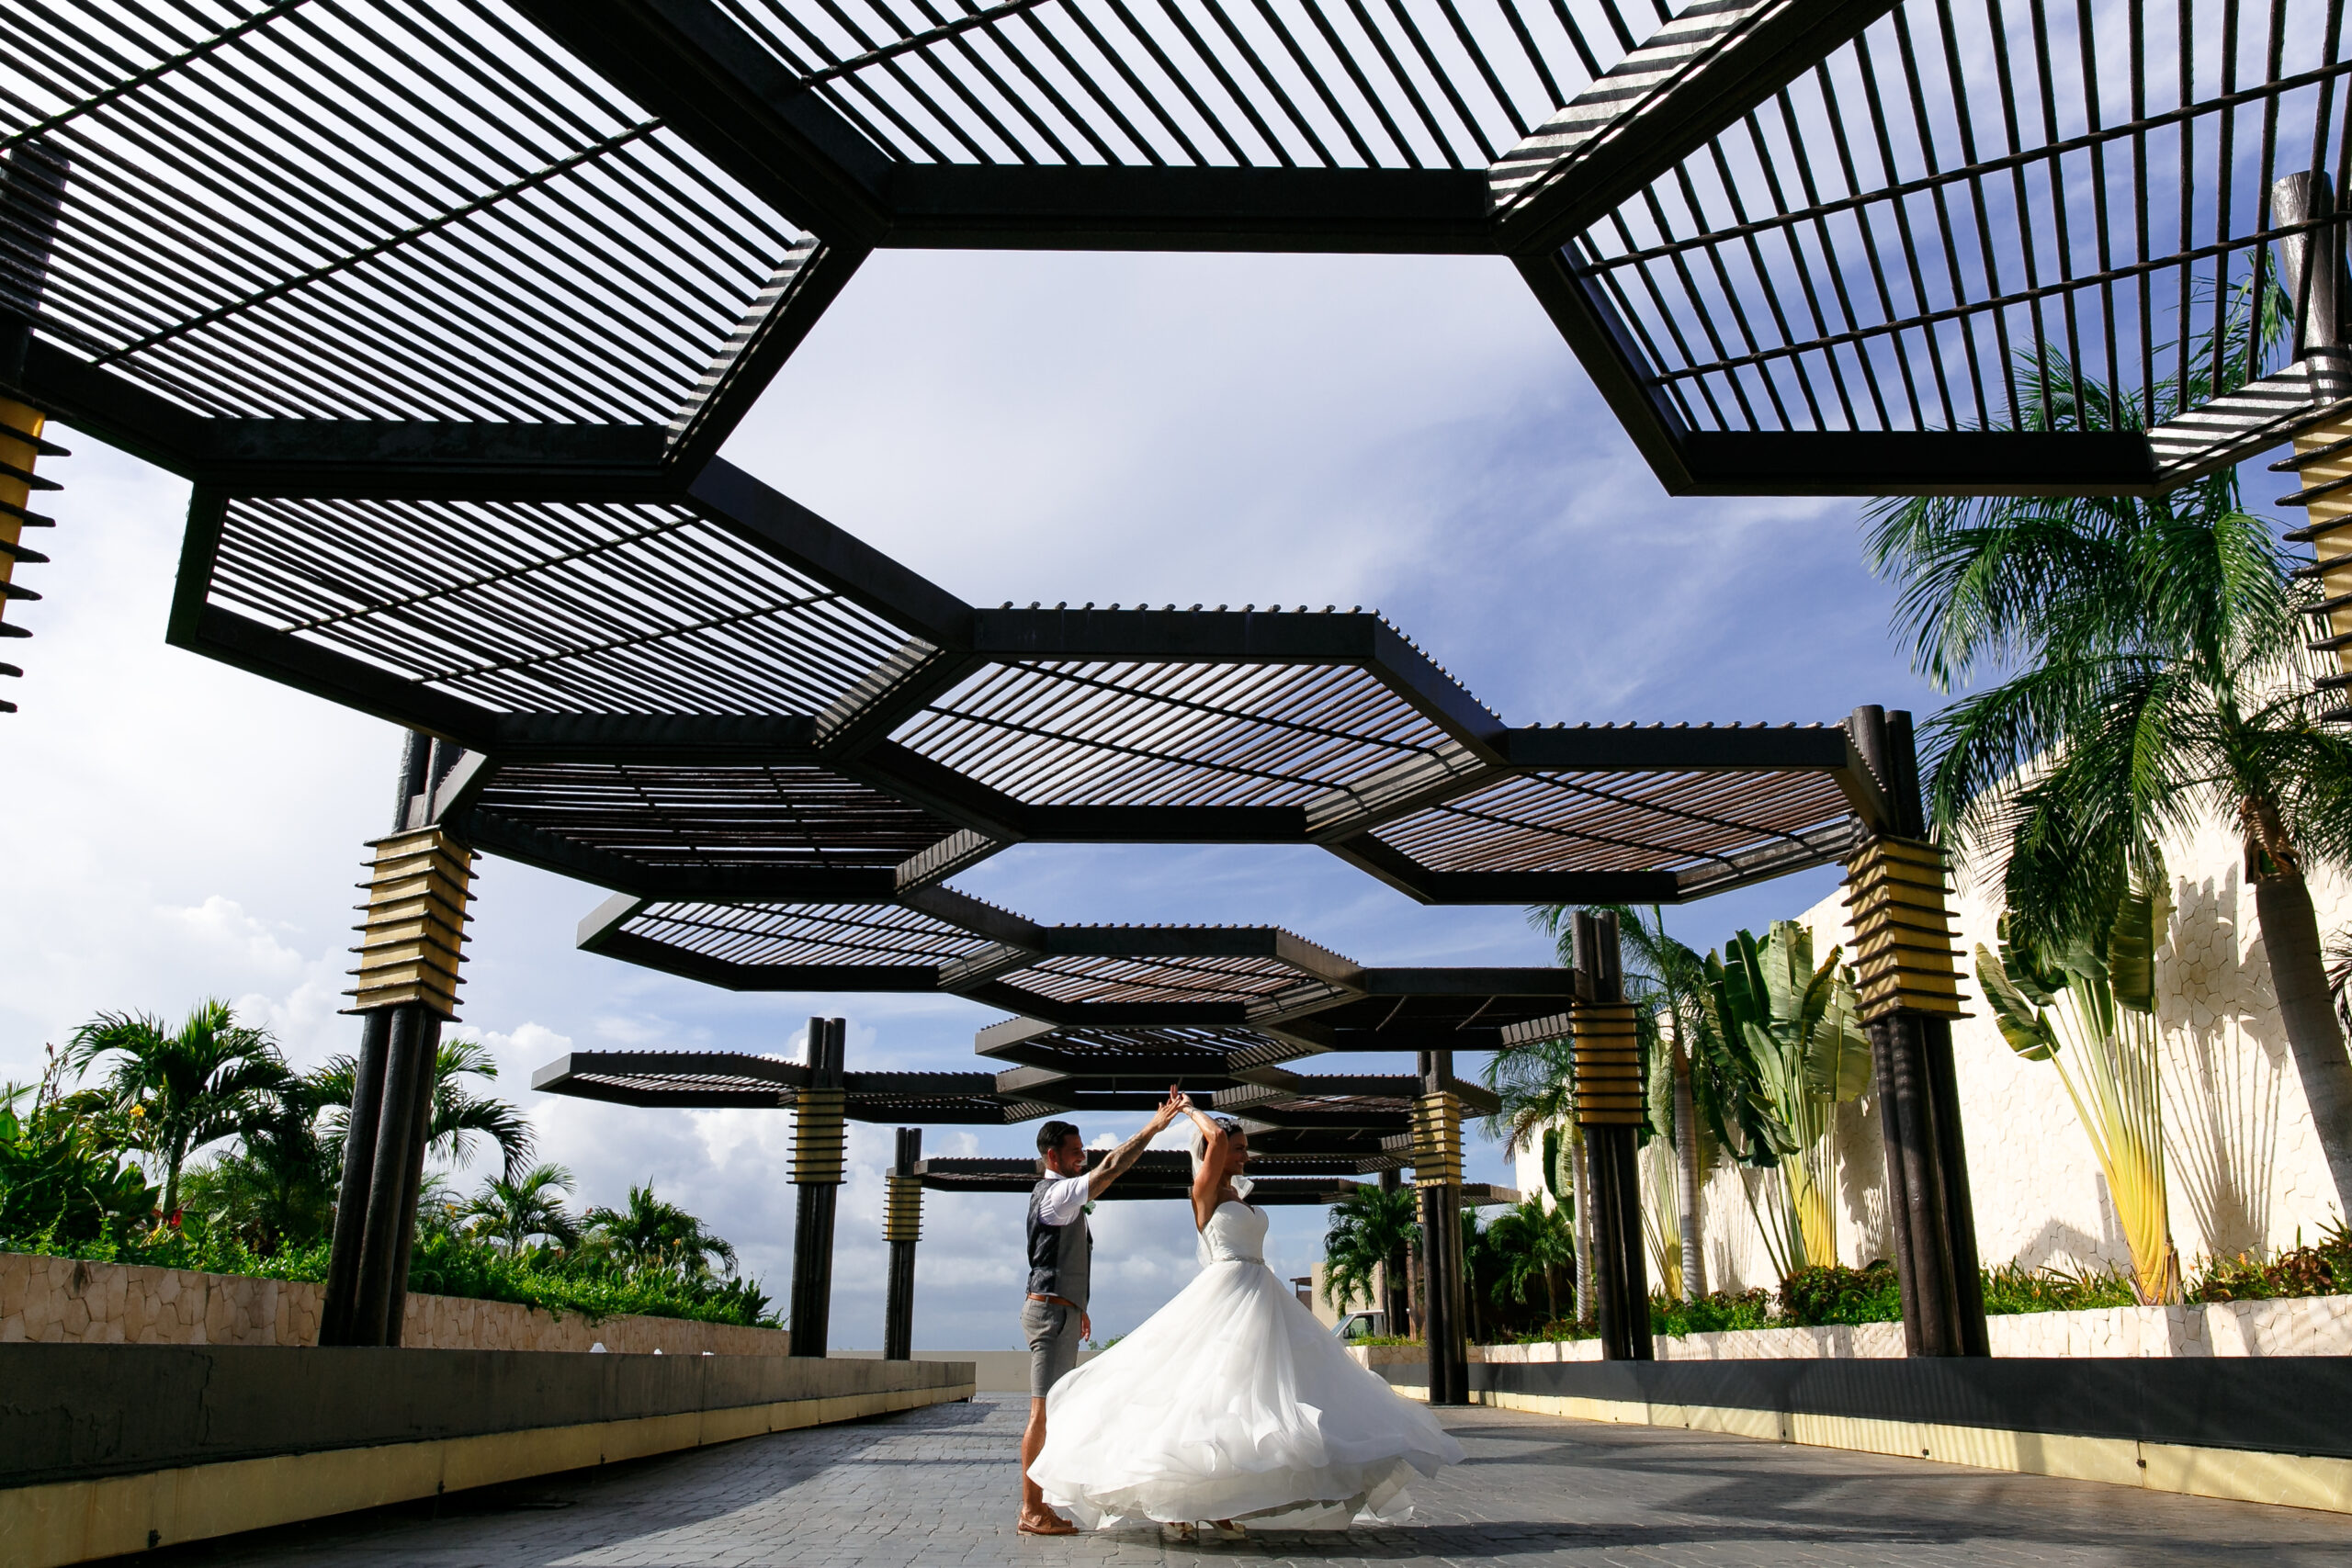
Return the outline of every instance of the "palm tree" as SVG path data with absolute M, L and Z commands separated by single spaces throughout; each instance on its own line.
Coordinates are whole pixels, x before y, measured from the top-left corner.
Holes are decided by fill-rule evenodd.
M 1356 1302 L 1374 1300 L 1374 1279 L 1382 1277 L 1388 1287 L 1383 1311 L 1394 1312 L 1403 1258 L 1419 1235 L 1414 1190 L 1401 1187 L 1389 1189 L 1363 1183 L 1351 1189 L 1332 1206 L 1325 1240 L 1325 1300 L 1336 1310 L 1345 1314 Z M 1387 1331 L 1401 1336 L 1408 1331 L 1403 1321 L 1391 1321 Z
M 533 1240 L 549 1241 L 561 1247 L 576 1245 L 581 1235 L 579 1224 L 564 1207 L 565 1193 L 575 1184 L 571 1173 L 560 1164 L 540 1163 L 516 1179 L 490 1178 L 461 1211 L 481 1233 L 504 1244 L 510 1253 L 518 1253 Z
M 1684 1288 L 1693 1295 L 1705 1293 L 1699 1207 L 1702 1175 L 1718 1148 L 1749 1159 L 1770 1141 L 1757 1089 L 1759 1077 L 1751 1049 L 1738 1032 L 1720 1028 L 1712 1008 L 1704 958 L 1666 931 L 1662 908 L 1594 905 L 1594 911 L 1613 913 L 1618 919 L 1625 994 L 1649 1020 L 1669 1054 L 1673 1079 L 1670 1122 L 1652 1107 L 1651 1126 L 1670 1139 L 1678 1163 L 1676 1180 Z M 1555 905 L 1530 908 L 1529 922 L 1554 941 L 1563 965 L 1572 964 L 1573 906 Z
M 498 1077 L 498 1066 L 486 1046 L 474 1041 L 443 1040 L 436 1048 L 428 1150 L 432 1156 L 455 1166 L 471 1160 L 481 1140 L 485 1138 L 501 1151 L 503 1179 L 513 1182 L 525 1172 L 535 1147 L 535 1133 L 527 1118 L 508 1101 L 473 1093 L 460 1080 L 470 1076 L 492 1082 Z M 338 1160 L 356 1076 L 356 1059 L 346 1055 L 331 1058 L 312 1077 L 331 1110 L 330 1145 Z
M 187 1170 L 183 1201 L 187 1209 L 241 1240 L 257 1255 L 268 1257 L 288 1247 L 307 1245 L 323 1238 L 331 1230 L 341 1162 L 330 1153 L 318 1123 L 322 1104 L 315 1081 L 305 1077 L 289 1077 L 262 1100 L 241 1128 L 239 1144 L 206 1164 Z
M 1566 1214 L 1559 1206 L 1546 1206 L 1536 1198 L 1528 1198 L 1496 1217 L 1487 1227 L 1486 1239 L 1498 1266 L 1494 1294 L 1498 1305 L 1506 1296 L 1514 1303 L 1525 1303 L 1531 1283 L 1541 1280 L 1549 1322 L 1559 1319 L 1558 1286 L 1564 1271 L 1573 1280 L 1576 1263 L 1575 1237 Z
M 714 1258 L 729 1278 L 734 1274 L 737 1256 L 729 1244 L 707 1231 L 700 1221 L 679 1206 L 657 1199 L 650 1185 L 630 1188 L 627 1209 L 591 1208 L 582 1218 L 597 1247 L 628 1268 L 676 1272 L 689 1279 L 703 1280 L 712 1275 Z
M 1571 1190 L 1567 1199 L 1573 1213 L 1578 1319 L 1589 1316 L 1591 1241 L 1584 1144 L 1576 1121 L 1572 1043 L 1563 1036 L 1503 1046 L 1489 1058 L 1481 1076 L 1498 1100 L 1498 1110 L 1486 1120 L 1487 1135 L 1503 1140 L 1506 1157 L 1515 1157 L 1521 1148 L 1542 1145 L 1554 1153 L 1546 1166 L 1566 1165 Z M 1554 1140 L 1565 1140 L 1565 1151 Z
M 163 1206 L 165 1215 L 178 1213 L 182 1167 L 190 1153 L 240 1131 L 292 1076 L 267 1032 L 238 1024 L 228 1003 L 214 999 L 198 1005 L 176 1032 L 167 1032 L 161 1021 L 146 1014 L 103 1013 L 76 1031 L 69 1045 L 70 1062 L 79 1075 L 105 1057 L 113 1057 L 97 1091 L 104 1102 L 131 1123 L 133 1144 L 162 1166 L 165 1179 Z
M 1875 568 L 1902 585 L 1895 619 L 1912 640 L 1915 666 L 1948 691 L 1990 671 L 2007 677 L 1944 709 L 1927 728 L 1933 829 L 1965 855 L 2004 858 L 2006 901 L 2020 940 L 2051 950 L 2087 936 L 2141 847 L 2214 815 L 2238 826 L 2286 1035 L 2344 1213 L 2352 1213 L 2352 1068 L 2333 1010 L 2307 873 L 2352 865 L 2352 742 L 2321 724 L 2303 621 L 2314 594 L 2294 577 L 2271 522 L 2244 511 L 2236 471 L 2229 468 L 2156 498 L 1927 497 L 1881 502 L 1871 510 L 1869 547 Z M 2255 326 L 2243 302 L 2228 315 L 2229 353 L 2192 353 L 2190 378 L 2154 389 L 2152 410 L 2057 365 L 2052 374 L 2020 377 L 2029 428 L 2135 429 L 2234 388 L 2208 379 L 2209 365 L 2246 366 Z M 2262 343 L 2278 335 L 2279 299 L 2263 309 Z

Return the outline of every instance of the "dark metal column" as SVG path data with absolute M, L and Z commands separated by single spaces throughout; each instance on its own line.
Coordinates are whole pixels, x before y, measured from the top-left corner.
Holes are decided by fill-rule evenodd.
M 1460 1109 L 1451 1089 L 1453 1060 L 1451 1051 L 1421 1052 L 1419 1057 L 1423 1093 L 1414 1108 L 1414 1167 L 1422 1232 L 1424 1320 L 1422 1326 L 1427 1359 L 1430 1399 L 1433 1404 L 1462 1404 L 1468 1401 L 1461 1223 Z
M 409 1172 L 419 1166 L 415 1139 L 421 1102 L 429 1101 L 433 1041 L 424 1009 L 412 1003 L 390 1008 L 383 1098 L 372 1162 L 348 1343 L 379 1347 L 398 1342 L 390 1337 L 395 1292 L 404 1292 L 405 1280 L 396 1272 L 402 1251 L 402 1227 L 413 1215 L 414 1192 Z
M 835 1220 L 839 1188 L 844 1174 L 845 1138 L 843 1074 L 845 1020 L 811 1018 L 808 1024 L 807 1059 L 810 1081 L 797 1098 L 792 1179 L 798 1190 L 791 1299 L 789 1355 L 817 1358 L 826 1356 Z
M 319 1343 L 328 1346 L 353 1344 L 353 1317 L 385 1077 L 392 1010 L 374 1010 L 362 1015 L 362 1038 L 356 1066 L 354 1096 L 347 1117 L 345 1147 L 330 1251 L 329 1270 L 322 1310 Z
M 1849 883 L 1865 1029 L 1871 1042 L 1908 1353 L 1917 1356 L 1988 1355 L 1989 1349 L 1950 1027 L 1958 1011 L 1958 979 L 1942 852 L 1928 841 L 1910 715 L 1868 706 L 1856 709 L 1849 728 L 1884 803 L 1884 820 L 1865 824 L 1872 835 L 1849 863 Z
M 460 749 L 412 732 L 402 751 L 391 834 L 374 842 L 354 997 L 363 1025 L 321 1325 L 322 1345 L 398 1345 L 401 1339 L 407 1277 L 437 1078 L 436 1065 L 442 1025 L 455 1017 L 473 853 L 432 822 L 434 788 L 457 762 Z
M 1613 914 L 1578 911 L 1572 925 L 1578 992 L 1571 1010 L 1577 1116 L 1586 1145 L 1593 1226 L 1592 1259 L 1595 1310 L 1605 1359 L 1652 1359 L 1646 1261 L 1643 1252 L 1636 1151 L 1645 1101 L 1635 1016 L 1623 996 L 1618 926 Z
M 917 1242 L 921 1234 L 922 1188 L 918 1168 L 921 1160 L 922 1131 L 919 1127 L 897 1129 L 896 1156 L 887 1186 L 884 1233 L 889 1249 L 883 1355 L 886 1360 L 910 1360 Z
M 379 1007 L 361 1010 L 362 1029 L 329 1262 L 329 1276 L 322 1307 L 321 1345 L 381 1345 L 386 1311 L 382 1296 L 390 1268 L 390 1257 L 378 1258 L 375 1269 L 368 1269 L 369 1215 L 376 1187 L 379 1136 L 395 1007 Z M 428 779 L 431 742 L 427 737 L 412 730 L 406 735 L 397 775 L 391 830 L 397 834 L 408 826 L 413 805 Z M 390 1214 L 378 1216 L 377 1243 L 383 1246 Z

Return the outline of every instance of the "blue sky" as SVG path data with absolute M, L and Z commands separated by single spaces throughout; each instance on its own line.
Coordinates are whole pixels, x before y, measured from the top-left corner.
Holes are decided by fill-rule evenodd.
M 882 254 L 871 260 L 730 443 L 725 455 L 968 600 L 1306 604 L 1377 606 L 1509 721 L 1836 721 L 1860 702 L 1933 707 L 1886 631 L 1890 592 L 1862 568 L 1855 502 L 1666 498 L 1508 264 L 1498 259 Z M 19 574 L 46 598 L 11 616 L 34 629 L 0 734 L 12 876 L 0 909 L 0 1079 L 37 1074 L 41 1048 L 102 1008 L 181 1013 L 205 995 L 229 996 L 306 1064 L 353 1045 L 356 1026 L 337 1013 L 363 840 L 383 830 L 400 739 L 392 728 L 164 646 L 162 637 L 187 495 L 181 482 L 62 430 L 51 564 Z M 571 932 L 602 891 L 501 862 L 484 863 L 464 1012 L 588 1202 L 614 1202 L 645 1179 L 731 1238 L 775 1298 L 786 1296 L 792 1221 L 786 1113 L 650 1111 L 560 1100 L 528 1091 L 529 1069 L 576 1043 L 794 1052 L 809 1014 L 847 1016 L 852 1066 L 965 1068 L 988 1010 L 955 998 L 731 995 L 575 952 Z M 1023 847 L 978 867 L 957 885 L 1041 919 L 1276 922 L 1365 963 L 1544 963 L 1549 955 L 1515 909 L 1427 909 L 1314 850 Z M 1018 1200 L 932 1197 L 919 1276 L 918 1347 L 976 1349 L 1016 1343 Z M 1173 1204 L 1106 1205 L 1098 1214 L 1097 1328 L 1130 1328 L 1192 1273 L 1189 1219 Z M 839 1233 L 834 1345 L 879 1344 L 883 1128 L 856 1129 Z M 1670 913 L 1670 925 L 1696 945 L 1808 906 L 1835 883 L 1820 871 Z M 1278 1211 L 1271 1262 L 1303 1274 L 1318 1249 L 1320 1213 Z M 1031 1129 L 932 1131 L 933 1152 L 1026 1153 Z M 1509 1179 L 1498 1148 L 1473 1150 L 1473 1179 Z M 1087 1125 L 1089 1134 L 1125 1135 L 1130 1118 Z

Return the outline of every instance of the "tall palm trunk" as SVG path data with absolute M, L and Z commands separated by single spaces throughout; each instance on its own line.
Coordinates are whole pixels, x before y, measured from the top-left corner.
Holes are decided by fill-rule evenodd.
M 2352 1217 L 2352 1067 L 2332 1004 L 2316 917 L 2307 881 L 2299 870 L 2255 880 L 2256 912 L 2285 1032 L 2315 1132 L 2333 1179 L 2340 1213 Z
M 1698 1222 L 1700 1181 L 1697 1127 L 1689 1059 L 1679 1042 L 1673 1047 L 1674 1102 L 1679 1172 L 1679 1201 L 1684 1300 L 1694 1300 L 1707 1293 Z
M 1594 1310 L 1592 1277 L 1592 1241 L 1590 1188 L 1588 1146 L 1579 1131 L 1573 1145 L 1572 1178 L 1577 1268 L 1577 1313 L 1579 1323 L 1592 1319 Z

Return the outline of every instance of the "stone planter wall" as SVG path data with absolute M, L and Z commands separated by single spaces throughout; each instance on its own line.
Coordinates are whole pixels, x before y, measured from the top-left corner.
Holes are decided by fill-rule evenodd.
M 2000 1358 L 2066 1358 L 2352 1355 L 2352 1296 L 2333 1296 L 2162 1308 L 2136 1307 L 1994 1316 L 1987 1321 L 1993 1354 Z M 1898 1358 L 1905 1353 L 1901 1324 L 1883 1323 L 1864 1325 L 1735 1331 L 1659 1338 L 1655 1343 L 1658 1360 Z M 1498 1364 L 1599 1360 L 1598 1340 L 1470 1348 L 1470 1359 Z M 1354 1352 L 1369 1366 L 1374 1356 L 1400 1361 L 1422 1359 L 1419 1347 L 1381 1347 Z
M 0 1342 L 115 1343 L 299 1347 L 317 1343 L 322 1285 L 0 1252 Z M 588 1351 L 599 1342 L 614 1353 L 786 1355 L 790 1336 L 779 1330 L 634 1315 L 593 1322 L 578 1313 L 555 1314 L 513 1303 L 414 1294 L 406 1299 L 403 1340 L 408 1347 L 444 1349 Z

